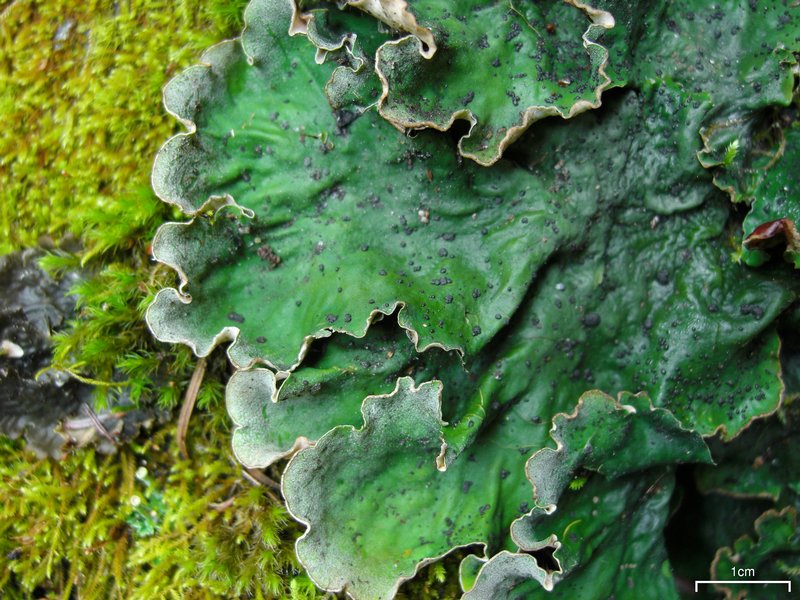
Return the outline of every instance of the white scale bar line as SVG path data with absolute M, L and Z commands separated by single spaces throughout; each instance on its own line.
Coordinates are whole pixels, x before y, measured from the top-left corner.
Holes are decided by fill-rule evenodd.
M 711 580 L 701 580 L 699 581 L 695 581 L 695 593 L 699 592 L 699 584 L 786 584 L 788 588 L 788 592 L 791 592 L 791 580 Z

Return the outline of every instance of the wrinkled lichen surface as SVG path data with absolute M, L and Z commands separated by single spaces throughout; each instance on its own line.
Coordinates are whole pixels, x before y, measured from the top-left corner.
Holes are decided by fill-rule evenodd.
M 77 312 L 55 325 L 53 368 L 88 408 L 175 407 L 188 383 L 197 353 L 209 361 L 187 438 L 192 458 L 180 458 L 173 425 L 159 426 L 108 458 L 83 449 L 56 463 L 26 455 L 20 442 L 2 441 L 1 586 L 9 596 L 154 597 L 315 597 L 330 589 L 357 598 L 606 598 L 675 598 L 686 594 L 694 579 L 724 578 L 733 566 L 754 567 L 761 578 L 799 580 L 796 514 L 800 489 L 794 452 L 798 389 L 797 170 L 799 10 L 792 2 L 521 2 L 359 1 L 340 3 L 261 0 L 205 4 L 137 2 L 110 6 L 18 1 L 2 3 L 1 109 L 10 133 L 1 141 L 2 252 L 40 243 L 51 250 L 42 263 L 76 294 Z M 233 459 L 282 481 L 288 514 L 269 488 L 252 488 Z M 9 333 L 2 364 L 21 359 Z M 200 50 L 241 31 L 242 37 L 211 47 L 192 68 Z M 73 400 L 62 396 L 45 401 L 62 410 Z M 751 597 L 772 597 L 769 588 L 750 587 Z M 731 599 L 744 590 L 729 586 L 717 590 Z M 35 371 L 48 366 L 43 343 Z M 12 318 L 10 333 L 30 331 Z

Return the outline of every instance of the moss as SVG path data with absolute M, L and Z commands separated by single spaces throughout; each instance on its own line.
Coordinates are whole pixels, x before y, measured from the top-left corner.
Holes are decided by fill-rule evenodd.
M 160 281 L 166 276 L 163 269 L 117 261 L 105 265 L 94 275 L 85 279 L 73 289 L 78 301 L 78 313 L 61 332 L 55 334 L 54 365 L 96 385 L 96 404 L 101 408 L 113 403 L 120 394 L 135 402 L 156 403 L 165 409 L 176 406 L 189 379 L 194 358 L 188 349 L 167 347 L 154 342 L 144 323 L 144 311 Z M 224 361 L 217 361 L 212 364 L 199 400 L 201 408 L 217 402 L 222 398 Z M 51 267 L 58 257 L 50 257 L 45 263 Z
M 150 168 L 156 151 L 178 126 L 161 105 L 161 87 L 177 72 L 196 61 L 203 48 L 239 33 L 245 0 L 180 1 L 138 0 L 122 3 L 19 0 L 4 6 L 0 24 L 0 111 L 6 123 L 6 133 L 0 140 L 0 185 L 5 197 L 0 209 L 0 254 L 26 246 L 78 237 L 83 248 L 77 255 L 56 254 L 44 262 L 52 270 L 83 265 L 92 275 L 75 290 L 81 313 L 56 339 L 55 365 L 97 384 L 97 404 L 104 407 L 120 393 L 156 401 L 163 406 L 175 406 L 187 377 L 191 354 L 154 345 L 141 317 L 151 290 L 161 286 L 170 275 L 152 267 L 147 251 L 156 226 L 172 216 L 171 209 L 156 199 L 149 187 Z M 208 386 L 205 400 L 218 399 L 220 386 Z
M 293 545 L 302 528 L 291 520 L 279 500 L 266 488 L 255 486 L 243 477 L 225 441 L 230 438 L 223 409 L 195 416 L 188 434 L 193 456 L 185 460 L 178 454 L 174 424 L 160 430 L 142 443 L 123 447 L 117 455 L 102 456 L 90 448 L 70 453 L 64 461 L 39 460 L 16 441 L 0 438 L 0 554 L 0 588 L 9 599 L 30 597 L 103 599 L 114 598 L 279 598 L 301 599 L 322 597 L 296 563 Z M 458 598 L 457 573 L 459 556 L 428 566 L 418 578 L 401 589 L 402 598 Z
M 193 459 L 180 459 L 174 440 L 174 425 L 157 432 L 146 442 L 121 449 L 116 456 L 103 456 L 90 449 L 74 452 L 63 461 L 39 460 L 21 449 L 19 443 L 0 439 L 0 495 L 4 500 L 0 509 L 0 554 L 10 559 L 0 562 L 0 586 L 10 597 L 37 594 L 49 597 L 114 598 L 202 597 L 207 598 L 315 598 L 317 594 L 294 560 L 293 541 L 300 531 L 269 491 L 244 480 L 224 441 L 230 432 L 218 429 L 221 419 L 194 419 L 190 440 L 194 442 Z
M 0 187 L 5 191 L 1 217 L 0 253 L 35 244 L 42 234 L 60 238 L 68 231 L 80 237 L 89 224 L 89 235 L 83 237 L 90 254 L 103 247 L 101 238 L 123 244 L 133 239 L 123 231 L 142 223 L 117 221 L 117 228 L 108 235 L 96 233 L 96 211 L 105 212 L 105 220 L 121 216 L 116 212 L 122 200 L 152 205 L 139 208 L 143 215 L 158 209 L 154 199 L 135 194 L 137 188 L 148 188 L 150 161 L 161 143 L 167 138 L 176 125 L 161 107 L 160 89 L 174 73 L 191 63 L 206 46 L 237 33 L 245 0 L 180 1 L 138 0 L 117 3 L 68 0 L 17 0 L 3 9 L 0 53 L 0 112 L 4 117 L 5 134 L 0 141 L 2 164 Z

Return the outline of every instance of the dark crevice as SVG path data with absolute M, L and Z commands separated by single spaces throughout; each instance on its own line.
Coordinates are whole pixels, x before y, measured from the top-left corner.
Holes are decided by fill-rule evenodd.
M 682 596 L 707 600 L 719 598 L 710 587 L 701 588 L 699 594 L 694 594 L 694 581 L 709 579 L 711 563 L 717 550 L 724 546 L 732 546 L 735 540 L 745 534 L 753 535 L 753 523 L 763 512 L 772 506 L 771 501 L 760 499 L 739 499 L 715 493 L 705 495 L 700 492 L 696 484 L 693 465 L 685 465 L 677 467 L 675 491 L 672 498 L 671 516 L 664 531 L 666 547 L 676 584 Z
M 556 572 L 561 572 L 560 566 L 554 555 L 556 548 L 554 547 L 547 546 L 536 550 L 530 551 L 521 550 L 521 553 L 530 555 L 535 559 L 539 567 L 549 573 Z
M 468 135 L 472 124 L 467 119 L 456 119 L 447 131 L 448 136 L 453 147 L 456 149 L 460 139 Z

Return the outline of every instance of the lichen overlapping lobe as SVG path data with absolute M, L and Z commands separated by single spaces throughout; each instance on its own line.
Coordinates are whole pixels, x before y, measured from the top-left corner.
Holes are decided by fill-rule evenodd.
M 419 350 L 435 345 L 469 354 L 481 348 L 500 327 L 493 315 L 511 315 L 525 293 L 527 282 L 556 249 L 580 234 L 579 218 L 592 214 L 594 204 L 562 210 L 549 205 L 543 186 L 525 171 L 507 162 L 487 171 L 471 165 L 460 166 L 444 140 L 431 133 L 410 141 L 369 111 L 340 131 L 323 95 L 325 72 L 313 63 L 302 38 L 290 38 L 298 50 L 289 57 L 282 41 L 251 64 L 229 44 L 212 50 L 204 76 L 213 89 L 200 100 L 191 119 L 197 130 L 170 140 L 157 161 L 153 179 L 177 183 L 170 198 L 196 216 L 192 223 L 164 225 L 154 243 L 154 256 L 182 273 L 182 289 L 162 292 L 147 315 L 152 329 L 165 341 L 188 341 L 202 356 L 223 339 L 236 339 L 228 354 L 239 368 L 262 362 L 279 370 L 293 369 L 313 338 L 326 337 L 332 330 L 362 337 L 374 316 L 402 307 L 398 321 L 408 330 Z M 534 202 L 525 228 L 521 231 L 510 210 L 525 197 Z M 209 219 L 203 213 L 221 203 L 229 205 Z M 560 233 L 538 237 L 551 228 Z
M 325 499 L 324 485 L 308 482 L 320 504 L 303 509 L 304 521 L 327 532 L 331 522 L 359 524 L 335 534 L 346 537 L 357 531 L 366 556 L 384 556 L 407 565 L 400 579 L 410 576 L 418 565 L 462 544 L 484 543 L 489 555 L 512 544 L 507 528 L 512 520 L 531 509 L 532 493 L 523 468 L 528 455 L 546 445 L 546 427 L 557 411 L 569 411 L 587 387 L 613 392 L 634 389 L 649 392 L 656 406 L 671 410 L 683 426 L 708 436 L 720 429 L 725 437 L 734 437 L 754 419 L 777 409 L 782 389 L 777 353 L 778 341 L 770 322 L 795 298 L 782 275 L 752 272 L 730 261 L 725 201 L 719 198 L 693 210 L 665 216 L 643 206 L 618 206 L 616 198 L 637 198 L 648 189 L 637 166 L 660 142 L 637 143 L 632 156 L 625 158 L 641 126 L 640 111 L 650 110 L 656 96 L 618 96 L 602 118 L 587 115 L 568 126 L 558 125 L 538 133 L 543 143 L 518 156 L 540 178 L 549 180 L 554 202 L 578 202 L 590 194 L 607 210 L 589 221 L 583 242 L 556 254 L 538 274 L 521 305 L 487 347 L 444 376 L 443 407 L 450 407 L 449 425 L 441 430 L 448 444 L 445 473 L 436 470 L 436 453 L 428 452 L 424 461 L 405 447 L 392 452 L 392 478 L 419 463 L 425 467 L 408 482 L 407 504 L 360 478 L 355 484 L 345 474 L 347 465 L 329 453 L 319 456 L 316 449 L 303 451 L 289 467 L 292 477 L 306 479 L 304 460 L 315 460 L 315 473 L 338 479 L 342 494 L 363 493 L 359 511 L 345 503 Z M 304 395 L 304 409 L 333 428 L 344 410 L 341 403 L 326 411 L 330 396 Z M 378 440 L 359 453 L 360 469 L 387 469 Z M 400 535 L 422 535 L 427 552 L 405 556 L 393 541 Z M 348 552 L 335 559 L 351 577 L 374 568 Z M 337 400 L 350 406 L 348 424 L 358 427 L 360 399 L 355 393 L 338 395 Z M 600 170 L 608 188 L 585 188 L 581 182 Z M 368 527 L 364 515 L 381 514 L 391 506 L 391 514 L 377 527 Z M 251 414 L 240 431 L 259 428 L 261 415 Z M 320 568 L 312 556 L 302 559 L 313 576 Z M 644 457 L 653 460 L 669 445 L 660 444 Z M 419 504 L 438 507 L 420 520 Z M 570 152 L 580 152 L 585 161 L 570 161 Z M 639 488 L 622 502 L 638 502 Z M 291 375 L 302 382 L 304 365 Z M 567 140 L 580 140 L 580 149 L 572 149 Z M 430 358 L 427 352 L 418 355 L 422 365 Z M 636 442 L 624 451 L 641 452 Z M 308 535 L 321 541 L 326 536 L 317 532 Z M 329 590 L 345 584 L 331 581 Z
M 504 150 L 536 121 L 546 116 L 570 117 L 600 105 L 600 95 L 610 82 L 604 71 L 608 52 L 595 41 L 602 31 L 614 25 L 611 15 L 578 2 L 552 2 L 539 6 L 493 3 L 462 3 L 455 7 L 445 3 L 417 1 L 409 4 L 408 10 L 436 41 L 433 45 L 426 35 L 412 35 L 382 42 L 374 56 L 374 68 L 382 88 L 379 104 L 380 115 L 399 128 L 449 130 L 458 119 L 470 122 L 470 131 L 459 140 L 459 153 L 483 165 L 492 165 L 500 159 Z M 330 95 L 338 97 L 339 85 L 347 85 L 347 78 L 337 82 L 334 77 L 329 88 Z

